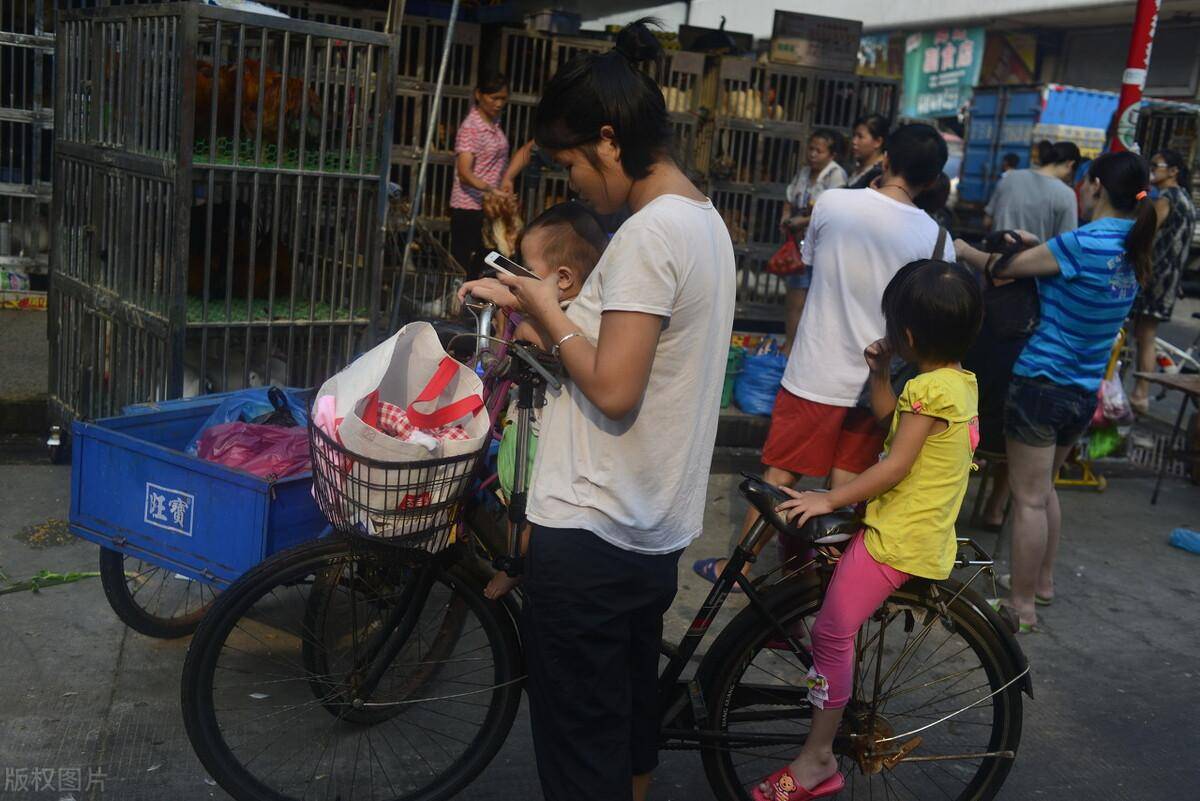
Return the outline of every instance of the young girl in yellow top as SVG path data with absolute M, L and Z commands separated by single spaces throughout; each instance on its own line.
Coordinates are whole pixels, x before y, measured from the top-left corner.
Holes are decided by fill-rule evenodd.
M 789 766 L 764 780 L 753 792 L 756 801 L 797 801 L 834 795 L 845 786 L 831 747 L 852 688 L 854 639 L 862 624 L 911 576 L 940 580 L 949 576 L 956 554 L 955 522 L 964 496 L 978 434 L 977 411 L 978 394 L 975 377 L 959 363 L 979 330 L 982 304 L 978 283 L 964 267 L 942 261 L 924 260 L 908 264 L 894 276 L 882 296 L 887 336 L 866 348 L 873 410 L 881 423 L 891 420 L 883 458 L 852 481 L 827 493 L 785 491 L 795 497 L 778 508 L 801 525 L 810 517 L 868 500 L 863 529 L 840 557 L 824 601 L 811 630 L 813 666 L 808 675 L 809 699 L 814 706 L 811 731 L 801 752 Z M 892 352 L 919 367 L 919 374 L 906 383 L 898 399 L 890 384 Z

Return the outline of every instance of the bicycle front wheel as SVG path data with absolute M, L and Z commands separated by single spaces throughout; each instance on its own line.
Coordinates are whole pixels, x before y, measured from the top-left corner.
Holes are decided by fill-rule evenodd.
M 1019 674 L 996 629 L 981 610 L 982 599 L 952 583 L 911 582 L 892 595 L 876 615 L 862 627 L 855 642 L 854 691 L 833 747 L 847 784 L 839 798 L 988 801 L 995 796 L 1011 768 L 1020 740 L 1022 713 Z M 817 588 L 792 582 L 767 601 L 800 648 L 793 652 L 761 614 L 751 608 L 741 613 L 714 644 L 703 668 L 712 737 L 703 752 L 707 776 L 718 798 L 748 800 L 754 784 L 797 757 L 813 719 L 805 681 L 810 664 L 811 626 L 822 602 Z
M 438 801 L 450 798 L 482 771 L 502 745 L 518 709 L 522 671 L 516 632 L 502 609 L 484 599 L 478 587 L 459 566 L 437 567 L 383 543 L 332 537 L 281 552 L 252 570 L 222 593 L 194 636 L 183 670 L 182 703 L 185 726 L 196 754 L 217 783 L 239 801 L 271 801 L 336 798 L 370 801 Z

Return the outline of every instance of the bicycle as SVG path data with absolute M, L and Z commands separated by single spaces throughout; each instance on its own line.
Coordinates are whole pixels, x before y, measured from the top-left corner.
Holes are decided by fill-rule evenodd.
M 1155 368 L 1166 374 L 1193 374 L 1200 373 L 1200 332 L 1198 332 L 1187 347 L 1180 347 L 1160 337 L 1155 337 Z M 1121 378 L 1125 379 L 1136 363 L 1136 346 L 1131 335 L 1127 334 L 1121 350 Z M 1162 400 L 1166 394 L 1166 389 L 1160 389 L 1157 400 Z M 1200 312 L 1193 312 L 1191 317 L 1200 321 Z
M 183 670 L 182 705 L 187 733 L 202 763 L 218 784 L 238 800 L 326 798 L 447 800 L 471 783 L 499 751 L 517 714 L 523 677 L 519 624 L 520 587 L 496 603 L 484 600 L 485 558 L 498 556 L 494 517 L 465 502 L 442 510 L 456 516 L 454 545 L 433 550 L 356 535 L 331 507 L 339 535 L 282 552 L 247 573 L 218 597 L 194 636 Z M 1008 626 L 971 585 L 991 574 L 991 561 L 975 543 L 962 539 L 958 566 L 973 571 L 967 581 L 910 581 L 891 597 L 858 635 L 854 697 L 835 745 L 851 797 L 992 799 L 1010 770 L 1020 742 L 1023 692 L 1032 693 L 1028 665 Z M 749 787 L 798 753 L 812 716 L 804 679 L 810 665 L 808 632 L 844 542 L 859 525 L 848 512 L 822 517 L 797 530 L 774 512 L 782 492 L 749 475 L 740 490 L 762 517 L 741 539 L 679 644 L 664 643 L 659 687 L 662 747 L 700 751 L 709 784 L 720 799 L 749 799 Z M 535 400 L 546 370 L 522 345 L 510 344 L 504 369 L 493 370 L 488 408 L 498 409 L 497 389 L 514 380 L 524 400 Z M 740 572 L 769 530 L 812 545 L 811 555 L 751 581 Z M 749 603 L 719 635 L 688 676 L 693 657 L 735 584 Z M 510 514 L 509 553 L 521 516 L 524 455 L 521 451 Z M 488 340 L 480 323 L 476 342 Z

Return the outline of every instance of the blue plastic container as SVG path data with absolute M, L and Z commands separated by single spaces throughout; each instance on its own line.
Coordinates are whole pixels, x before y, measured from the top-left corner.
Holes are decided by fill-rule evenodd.
M 1178 548 L 1189 551 L 1193 553 L 1200 554 L 1200 531 L 1193 530 L 1182 528 L 1176 528 L 1169 537 L 1169 544 Z
M 226 396 L 212 395 L 199 398 L 128 407 L 124 416 L 72 424 L 72 486 L 70 526 L 75 536 L 222 588 L 273 553 L 321 535 L 328 525 L 313 499 L 311 474 L 296 475 L 272 482 L 255 475 L 187 455 L 182 449 Z M 307 393 L 289 389 L 289 393 L 304 399 Z
M 1020 168 L 1030 167 L 1034 140 L 1044 137 L 1056 141 L 1074 139 L 1079 129 L 1106 129 L 1116 108 L 1118 97 L 1115 93 L 1053 84 L 1035 86 L 1014 86 L 978 87 L 973 90 L 964 150 L 964 159 L 958 187 L 959 200 L 983 204 L 989 199 L 1000 176 L 1003 157 L 1008 153 L 1017 154 Z

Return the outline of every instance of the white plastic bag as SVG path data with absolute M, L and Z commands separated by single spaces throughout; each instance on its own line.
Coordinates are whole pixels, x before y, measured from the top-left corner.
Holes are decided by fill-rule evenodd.
M 331 396 L 333 426 L 342 446 L 351 453 L 372 461 L 391 463 L 386 467 L 354 460 L 348 465 L 332 458 L 341 468 L 343 486 L 328 494 L 343 501 L 343 509 L 326 510 L 334 520 L 362 526 L 370 536 L 396 537 L 441 531 L 452 524 L 457 500 L 467 492 L 471 474 L 463 462 L 431 467 L 419 463 L 478 452 L 483 447 L 490 430 L 489 417 L 483 411 L 482 382 L 471 369 L 453 359 L 444 350 L 433 326 L 422 321 L 405 326 L 394 336 L 364 354 L 320 387 L 315 398 L 314 418 L 319 425 L 329 417 Z M 435 439 L 435 448 L 429 448 L 429 437 L 400 440 L 371 425 L 373 404 L 384 402 L 403 407 L 414 424 L 430 431 L 452 425 L 462 426 L 468 436 L 464 439 Z

